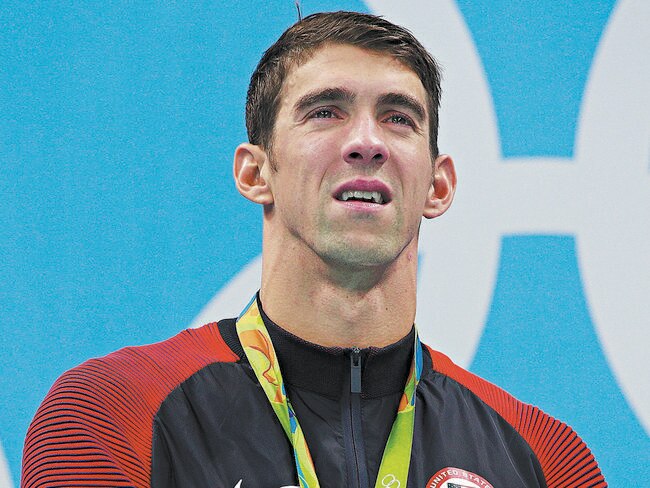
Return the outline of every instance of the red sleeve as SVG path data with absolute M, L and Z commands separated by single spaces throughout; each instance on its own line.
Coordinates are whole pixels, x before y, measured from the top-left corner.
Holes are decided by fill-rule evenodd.
M 66 373 L 57 380 L 39 408 L 28 430 L 23 455 L 22 487 L 150 487 L 150 478 L 153 419 L 162 402 L 175 387 L 202 368 L 214 362 L 234 361 L 238 359 L 222 340 L 215 323 L 197 329 L 187 330 L 164 342 L 147 346 L 126 348 L 102 358 L 90 360 Z
M 448 357 L 429 348 L 435 370 L 453 379 L 470 390 L 508 422 L 527 442 L 539 460 L 547 483 L 548 488 L 606 488 L 607 484 L 590 450 L 570 427 L 546 414 L 536 407 L 521 402 L 500 388 L 454 364 Z

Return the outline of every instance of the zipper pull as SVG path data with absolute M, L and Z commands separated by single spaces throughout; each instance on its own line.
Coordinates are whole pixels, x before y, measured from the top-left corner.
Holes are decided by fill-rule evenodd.
M 360 349 L 357 347 L 353 347 L 350 357 L 351 361 L 351 393 L 361 393 L 361 360 Z

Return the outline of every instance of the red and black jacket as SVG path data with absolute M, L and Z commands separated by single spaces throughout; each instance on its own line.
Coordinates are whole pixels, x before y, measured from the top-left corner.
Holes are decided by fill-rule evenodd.
M 234 318 L 197 329 L 186 330 L 166 341 L 148 346 L 127 348 L 80 365 L 58 379 L 40 407 L 28 431 L 24 451 L 22 487 L 143 487 L 278 488 L 298 485 L 291 446 L 252 371 L 236 335 Z M 606 483 L 589 449 L 569 427 L 457 366 L 444 355 L 425 347 L 423 371 L 417 391 L 415 428 L 408 488 L 445 487 L 444 480 L 457 476 L 468 481 L 454 486 L 514 488 L 607 487 Z M 410 365 L 414 332 L 390 347 L 360 350 L 322 347 L 305 342 L 281 329 L 264 316 L 280 362 L 288 393 L 304 431 L 322 488 L 374 487 L 379 466 Z M 350 387 L 353 374 L 361 374 L 361 392 Z

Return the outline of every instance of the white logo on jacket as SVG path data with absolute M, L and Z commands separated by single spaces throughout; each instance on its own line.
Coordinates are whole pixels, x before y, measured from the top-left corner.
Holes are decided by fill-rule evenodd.
M 242 485 L 243 479 L 239 479 L 241 480 L 236 484 L 234 488 L 242 488 Z M 284 487 L 279 487 L 282 488 L 301 488 L 298 486 L 282 486 Z

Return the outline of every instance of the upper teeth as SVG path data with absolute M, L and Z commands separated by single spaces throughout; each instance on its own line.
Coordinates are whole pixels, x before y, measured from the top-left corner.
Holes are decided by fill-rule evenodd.
M 344 191 L 341 196 L 341 201 L 346 201 L 352 198 L 365 200 L 370 201 L 374 203 L 381 204 L 383 203 L 383 199 L 381 193 L 377 191 Z

